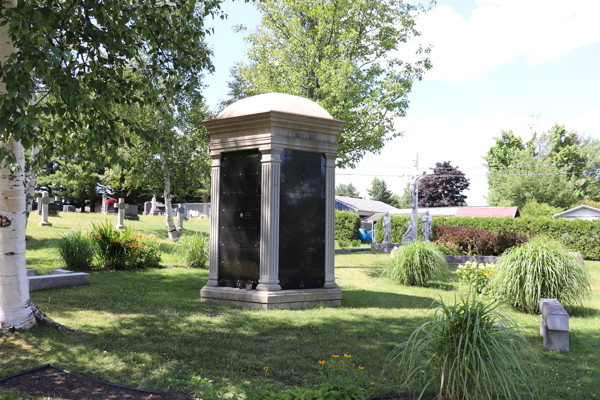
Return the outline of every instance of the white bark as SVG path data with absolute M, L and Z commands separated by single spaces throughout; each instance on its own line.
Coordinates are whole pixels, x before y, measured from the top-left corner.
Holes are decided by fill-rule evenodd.
M 170 176 L 168 164 L 166 159 L 163 154 L 160 154 L 161 163 L 163 168 L 164 182 L 165 213 L 166 224 L 168 232 L 168 236 L 171 241 L 176 242 L 179 240 L 179 234 L 174 224 L 173 219 L 172 212 L 171 191 Z
M 25 229 L 26 207 L 24 187 L 24 157 L 23 148 L 20 143 L 11 141 L 2 145 L 14 152 L 19 170 L 14 172 L 9 169 L 7 165 L 0 166 L 0 328 L 8 328 L 23 329 L 33 327 L 36 322 L 33 312 L 25 266 Z M 14 47 L 7 33 L 8 25 L 0 27 L 0 64 L 4 62 L 5 58 L 15 51 Z M 5 7 L 16 7 L 17 0 L 1 0 Z M 0 92 L 5 93 L 7 88 L 0 81 Z
M 17 172 L 12 172 L 5 164 L 0 170 L 0 307 L 0 327 L 5 328 L 26 329 L 35 325 L 35 319 L 29 293 L 29 283 L 26 275 L 25 250 L 25 194 L 23 189 L 24 179 L 24 159 L 23 148 L 19 143 L 12 141 L 5 144 L 5 147 L 13 152 L 20 168 Z

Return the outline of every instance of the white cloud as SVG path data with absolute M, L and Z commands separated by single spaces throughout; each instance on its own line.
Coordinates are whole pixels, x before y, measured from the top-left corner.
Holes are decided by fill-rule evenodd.
M 467 20 L 446 5 L 440 6 L 422 16 L 419 21 L 418 28 L 423 34 L 417 41 L 424 45 L 430 44 L 434 46 L 431 56 L 434 67 L 426 75 L 426 79 L 437 79 L 453 83 L 481 77 L 488 71 L 493 70 L 520 57 L 524 57 L 533 66 L 557 58 L 572 50 L 585 45 L 600 42 L 600 30 L 596 19 L 600 13 L 600 0 L 507 0 L 485 1 L 479 0 Z M 401 58 L 410 59 L 402 50 Z

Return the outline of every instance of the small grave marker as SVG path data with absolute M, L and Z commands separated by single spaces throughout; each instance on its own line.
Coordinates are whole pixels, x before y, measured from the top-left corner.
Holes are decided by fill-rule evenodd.
M 125 210 L 129 205 L 124 202 L 124 198 L 119 198 L 119 199 L 118 203 L 113 206 L 118 209 L 116 230 L 117 229 L 123 229 L 125 228 L 124 221 Z
M 41 226 L 52 226 L 52 225 L 48 220 L 48 205 L 54 203 L 55 199 L 49 197 L 49 195 L 47 191 L 43 191 L 45 192 L 42 192 L 42 196 L 38 201 L 39 206 L 41 206 L 42 213 L 41 218 L 41 220 L 39 224 Z
M 569 351 L 568 322 L 568 314 L 557 299 L 546 299 L 544 298 L 540 300 L 540 333 L 544 338 L 544 348 L 565 351 Z
M 175 228 L 178 230 L 184 230 L 184 225 L 183 227 L 184 220 L 184 216 L 185 208 L 184 204 L 178 204 L 180 205 L 176 208 L 177 214 L 177 218 L 179 222 L 179 227 Z

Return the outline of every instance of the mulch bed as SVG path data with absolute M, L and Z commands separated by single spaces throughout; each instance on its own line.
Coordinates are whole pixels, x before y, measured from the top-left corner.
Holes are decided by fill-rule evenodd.
M 133 388 L 92 379 L 78 374 L 63 370 L 55 366 L 49 364 L 0 379 L 0 390 L 5 389 L 13 390 L 33 396 L 42 397 L 50 397 L 63 400 L 108 400 L 115 399 L 138 400 L 190 400 L 198 398 L 172 393 L 167 393 Z M 407 395 L 401 396 L 391 396 L 373 397 L 374 400 L 416 400 L 419 396 Z M 426 393 L 421 400 L 435 400 L 435 395 Z

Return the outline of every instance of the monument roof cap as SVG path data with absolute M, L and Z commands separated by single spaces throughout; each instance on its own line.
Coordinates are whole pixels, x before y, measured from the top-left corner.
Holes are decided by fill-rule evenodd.
M 262 113 L 273 111 L 288 113 L 333 120 L 332 116 L 322 107 L 314 101 L 297 96 L 279 93 L 268 93 L 242 99 L 230 105 L 217 116 L 216 119 L 222 119 Z

